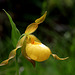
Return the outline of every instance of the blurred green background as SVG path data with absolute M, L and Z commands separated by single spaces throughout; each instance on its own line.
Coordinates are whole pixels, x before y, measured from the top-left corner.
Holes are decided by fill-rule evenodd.
M 48 12 L 45 21 L 41 24 L 40 24 L 38 29 L 34 33 L 34 35 L 38 37 L 41 41 L 51 49 L 52 53 L 56 53 L 59 57 L 65 57 L 69 56 L 69 59 L 63 61 L 55 60 L 51 55 L 49 59 L 45 61 L 40 63 L 38 62 L 36 62 L 36 66 L 35 69 L 29 61 L 27 61 L 21 54 L 18 58 L 18 64 L 16 64 L 15 59 L 15 58 L 10 61 L 8 65 L 1 67 L 0 68 L 0 75 L 17 75 L 18 72 L 19 74 L 20 75 L 75 75 L 75 41 L 75 0 L 0 0 L 0 62 L 8 58 L 8 56 L 11 50 L 14 49 L 13 44 L 12 46 L 11 33 L 11 26 L 8 19 L 7 15 L 4 13 L 2 9 L 4 9 L 10 14 L 18 29 L 20 30 L 21 34 L 23 33 L 28 25 L 33 22 L 42 15 L 46 11 Z

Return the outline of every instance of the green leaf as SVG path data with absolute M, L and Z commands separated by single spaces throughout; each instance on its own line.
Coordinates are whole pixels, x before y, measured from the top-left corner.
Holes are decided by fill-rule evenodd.
M 16 46 L 16 45 L 21 34 L 20 33 L 12 19 L 10 15 L 3 9 L 4 11 L 7 15 L 9 19 L 10 23 L 12 27 L 11 36 L 12 43 L 15 48 Z

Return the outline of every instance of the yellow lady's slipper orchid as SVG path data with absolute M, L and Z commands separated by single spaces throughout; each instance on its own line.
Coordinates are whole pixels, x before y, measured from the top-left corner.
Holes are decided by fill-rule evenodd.
M 19 48 L 21 48 L 21 52 L 23 56 L 33 64 L 33 67 L 35 65 L 35 61 L 41 62 L 47 60 L 51 54 L 54 58 L 55 58 L 59 60 L 64 60 L 68 58 L 69 57 L 63 58 L 59 58 L 56 54 L 52 54 L 51 50 L 46 46 L 43 44 L 42 44 L 40 40 L 30 33 L 33 33 L 38 27 L 38 25 L 44 21 L 47 14 L 47 11 L 46 11 L 43 16 L 35 20 L 35 23 L 31 23 L 26 29 L 24 34 L 25 34 L 18 42 L 16 48 L 10 52 L 9 57 L 8 59 L 3 61 L 4 62 L 1 62 L 0 66 L 2 66 L 8 64 L 8 61 L 13 58 L 14 58 L 16 54 L 16 50 Z

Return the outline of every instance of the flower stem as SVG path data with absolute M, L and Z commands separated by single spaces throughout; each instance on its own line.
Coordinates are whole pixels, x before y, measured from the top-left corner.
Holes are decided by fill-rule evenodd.
M 18 61 L 17 59 L 15 64 L 16 66 L 16 75 L 19 75 L 19 68 Z

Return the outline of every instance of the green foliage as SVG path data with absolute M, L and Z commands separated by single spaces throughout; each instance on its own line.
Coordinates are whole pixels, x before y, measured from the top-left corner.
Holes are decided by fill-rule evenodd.
M 17 43 L 20 36 L 21 35 L 19 31 L 16 27 L 16 26 L 11 17 L 3 8 L 4 11 L 7 15 L 9 19 L 10 23 L 12 27 L 11 36 L 12 43 L 15 49 Z
M 18 20 L 18 17 L 16 22 L 16 19 L 15 21 L 19 27 L 18 27 L 21 32 L 25 32 L 24 31 L 27 25 L 34 21 L 40 15 L 46 11 L 48 12 L 47 18 L 46 19 L 44 23 L 40 25 L 39 29 L 34 34 L 45 44 L 50 48 L 52 52 L 58 54 L 61 58 L 62 56 L 64 57 L 69 56 L 69 59 L 64 61 L 59 61 L 52 58 L 52 56 L 50 56 L 50 58 L 44 62 L 40 63 L 36 62 L 36 68 L 33 68 L 32 64 L 30 64 L 30 62 L 26 60 L 23 56 L 19 55 L 18 62 L 19 65 L 16 65 L 15 67 L 15 62 L 12 62 L 15 60 L 11 60 L 8 66 L 0 67 L 0 75 L 15 75 L 19 70 L 20 75 L 75 75 L 75 53 L 74 55 L 75 51 L 75 1 L 73 0 L 42 0 L 30 0 L 26 2 L 23 2 L 24 0 L 22 2 L 18 2 L 21 7 L 23 5 L 24 8 L 23 10 L 22 8 L 20 9 L 16 4 L 16 7 L 15 7 L 13 2 L 9 2 L 8 5 L 10 10 L 12 10 L 13 5 L 18 11 L 15 13 L 19 13 L 19 15 L 15 15 L 22 19 L 23 17 L 24 19 L 22 21 Z M 5 36 L 6 40 L 1 40 L 0 38 L 0 61 L 1 61 L 7 57 L 9 53 L 12 48 L 13 50 L 10 38 L 7 37 L 9 36 Z M 24 5 L 28 2 L 27 6 Z M 31 4 L 32 4 L 29 8 L 28 5 L 30 5 Z M 12 12 L 17 10 L 14 9 Z M 16 40 L 18 41 L 18 36 Z M 15 44 L 14 47 L 16 46 L 16 43 L 13 44 Z M 27 8 L 29 11 L 26 10 Z M 40 11 L 41 13 L 41 14 L 39 13 Z M 22 16 L 20 16 L 21 13 Z M 12 35 L 15 36 L 15 34 Z M 32 6 L 32 10 L 31 8 Z M 15 0 L 14 1 L 15 3 Z M 16 8 L 17 7 L 19 8 Z M 33 8 L 34 7 L 36 8 Z M 25 10 L 25 13 L 24 11 Z M 13 31 L 14 33 L 14 30 Z

